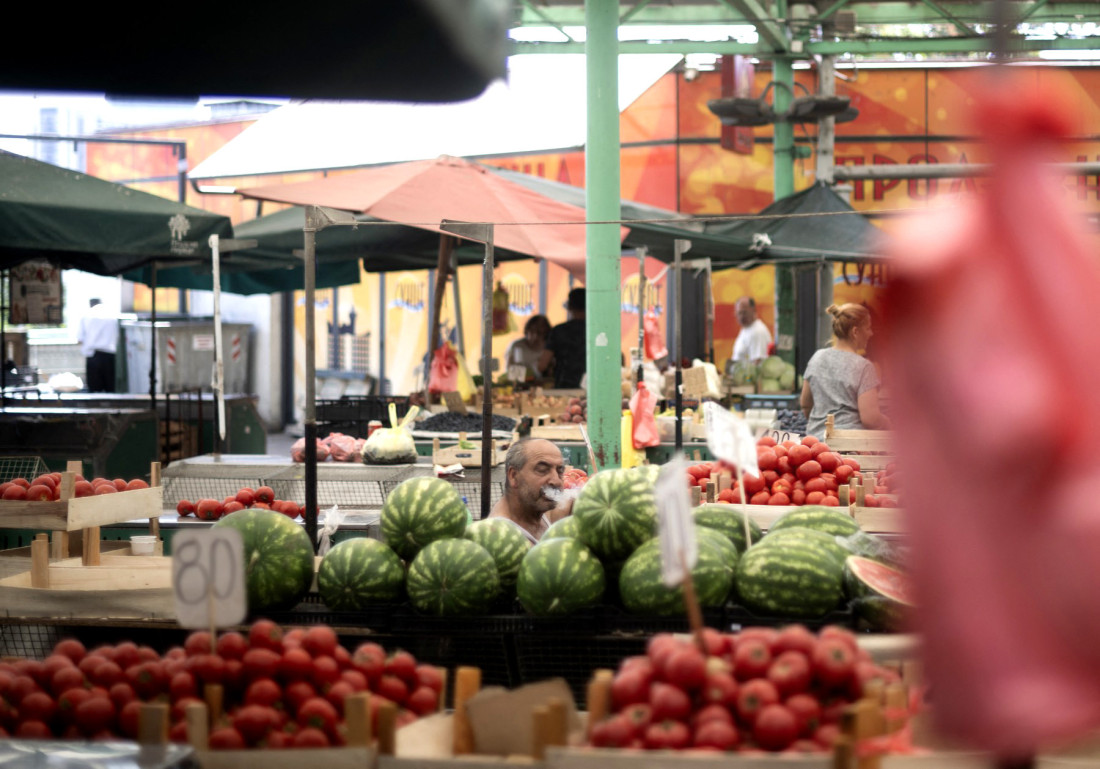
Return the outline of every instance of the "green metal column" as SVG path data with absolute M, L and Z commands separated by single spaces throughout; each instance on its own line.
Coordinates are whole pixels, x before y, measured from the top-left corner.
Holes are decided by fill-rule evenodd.
M 794 341 L 796 330 L 796 312 L 795 277 L 792 269 L 776 267 L 775 281 L 776 291 L 776 317 L 775 332 L 776 354 L 787 362 L 795 363 Z M 781 121 L 774 124 L 774 199 L 779 200 L 794 194 L 794 149 L 793 122 Z M 778 115 L 788 110 L 792 99 L 794 83 L 792 58 L 777 56 L 774 60 L 774 109 Z
M 621 409 L 620 230 L 617 224 L 589 225 L 586 234 L 586 281 L 588 428 L 599 469 L 618 467 L 621 461 L 620 431 Z M 586 0 L 587 137 L 585 158 L 587 218 L 591 221 L 617 221 L 620 217 L 620 153 L 617 54 L 618 0 Z

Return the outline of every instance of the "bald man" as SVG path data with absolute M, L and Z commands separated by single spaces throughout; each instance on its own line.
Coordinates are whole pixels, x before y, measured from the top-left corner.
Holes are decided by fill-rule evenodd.
M 493 507 L 489 517 L 505 518 L 518 527 L 532 543 L 537 543 L 552 523 L 569 514 L 572 506 L 570 501 L 559 506 L 559 499 L 548 496 L 563 490 L 565 464 L 560 450 L 550 441 L 539 439 L 524 439 L 510 446 L 505 459 L 506 482 L 504 495 Z

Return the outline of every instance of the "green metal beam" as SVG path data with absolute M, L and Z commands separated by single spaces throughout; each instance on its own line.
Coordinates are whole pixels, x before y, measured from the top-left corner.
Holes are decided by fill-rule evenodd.
M 650 4 L 651 0 L 638 0 L 630 9 L 626 11 L 620 16 L 619 21 L 620 26 L 625 24 L 634 16 L 641 12 Z
M 722 2 L 738 13 L 750 20 L 755 27 L 761 41 L 774 51 L 779 52 L 788 52 L 790 46 L 784 30 L 756 0 L 722 0 Z
M 621 15 L 628 14 L 629 25 L 677 25 L 752 24 L 752 19 L 745 14 L 732 9 L 721 1 L 708 5 L 649 5 L 639 10 L 632 4 L 623 4 Z M 927 24 L 942 21 L 943 15 L 921 3 L 897 2 L 862 3 L 851 0 L 838 0 L 816 17 L 818 21 L 828 19 L 840 8 L 854 9 L 860 26 L 884 24 Z M 1097 4 L 1092 2 L 1069 2 L 1049 3 L 1045 0 L 1017 0 L 1007 2 L 1009 18 L 1034 24 L 1053 22 L 1069 23 L 1094 20 L 1098 17 Z M 570 5 L 540 6 L 524 3 L 519 6 L 519 25 L 544 27 L 549 25 L 560 26 L 584 26 L 584 7 Z M 983 0 L 979 2 L 952 5 L 952 15 L 966 24 L 990 23 L 994 17 L 992 0 Z
M 953 24 L 960 33 L 967 36 L 973 36 L 975 33 L 973 29 L 945 8 L 939 5 L 932 0 L 922 0 L 923 3 L 937 13 L 944 19 Z
M 976 38 L 951 37 L 947 38 L 897 38 L 808 42 L 804 45 L 803 54 L 838 55 L 848 53 L 855 55 L 877 55 L 897 53 L 954 54 L 991 51 L 995 45 L 993 36 Z M 621 41 L 618 46 L 620 54 L 736 54 L 770 58 L 775 55 L 766 44 L 747 44 L 732 42 L 665 41 L 661 42 Z M 1094 50 L 1100 48 L 1100 37 L 1080 39 L 1028 40 L 1016 37 L 1010 39 L 1013 51 L 1065 50 Z M 545 43 L 515 42 L 509 54 L 547 54 L 584 53 L 584 43 Z
M 537 18 L 541 19 L 544 25 L 548 25 L 556 29 L 569 41 L 575 42 L 575 39 L 565 31 L 564 26 L 551 18 L 529 0 L 520 0 L 521 4 Z

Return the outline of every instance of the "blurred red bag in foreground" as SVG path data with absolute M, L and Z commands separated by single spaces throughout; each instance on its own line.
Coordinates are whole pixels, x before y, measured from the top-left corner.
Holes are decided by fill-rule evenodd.
M 991 181 L 976 198 L 912 223 L 894 254 L 896 265 L 887 302 L 894 418 L 900 464 L 907 478 L 906 520 L 911 532 L 923 647 L 936 715 L 944 731 L 1008 758 L 1030 755 L 1040 744 L 1077 735 L 1100 723 L 1100 592 L 1096 586 L 1100 555 L 1100 401 L 1093 392 L 1100 377 L 1100 335 L 1096 331 L 1100 278 L 1096 255 L 1089 252 L 1057 179 L 1043 169 L 1055 139 L 1066 135 L 1068 114 L 1048 90 L 1041 99 L 1026 93 L 1037 77 L 1033 71 L 1026 82 L 997 83 L 982 97 L 978 115 L 996 163 Z

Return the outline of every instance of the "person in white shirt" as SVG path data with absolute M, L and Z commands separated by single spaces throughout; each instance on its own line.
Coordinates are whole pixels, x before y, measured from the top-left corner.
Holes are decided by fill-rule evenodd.
M 768 357 L 768 351 L 772 341 L 772 337 L 766 325 L 757 317 L 754 298 L 746 296 L 738 299 L 735 305 L 736 314 L 741 329 L 733 345 L 731 365 L 739 362 L 757 364 Z
M 572 503 L 568 501 L 562 504 L 554 497 L 564 489 L 564 474 L 565 466 L 561 452 L 552 442 L 541 439 L 524 439 L 512 444 L 505 457 L 506 482 L 504 494 L 493 507 L 489 518 L 504 518 L 517 527 L 532 544 L 536 544 L 552 523 L 571 513 Z
M 88 312 L 81 320 L 78 327 L 78 340 L 81 345 L 83 354 L 86 359 L 86 389 L 90 392 L 115 392 L 115 365 L 118 334 L 118 320 L 102 303 L 100 299 L 92 298 Z

